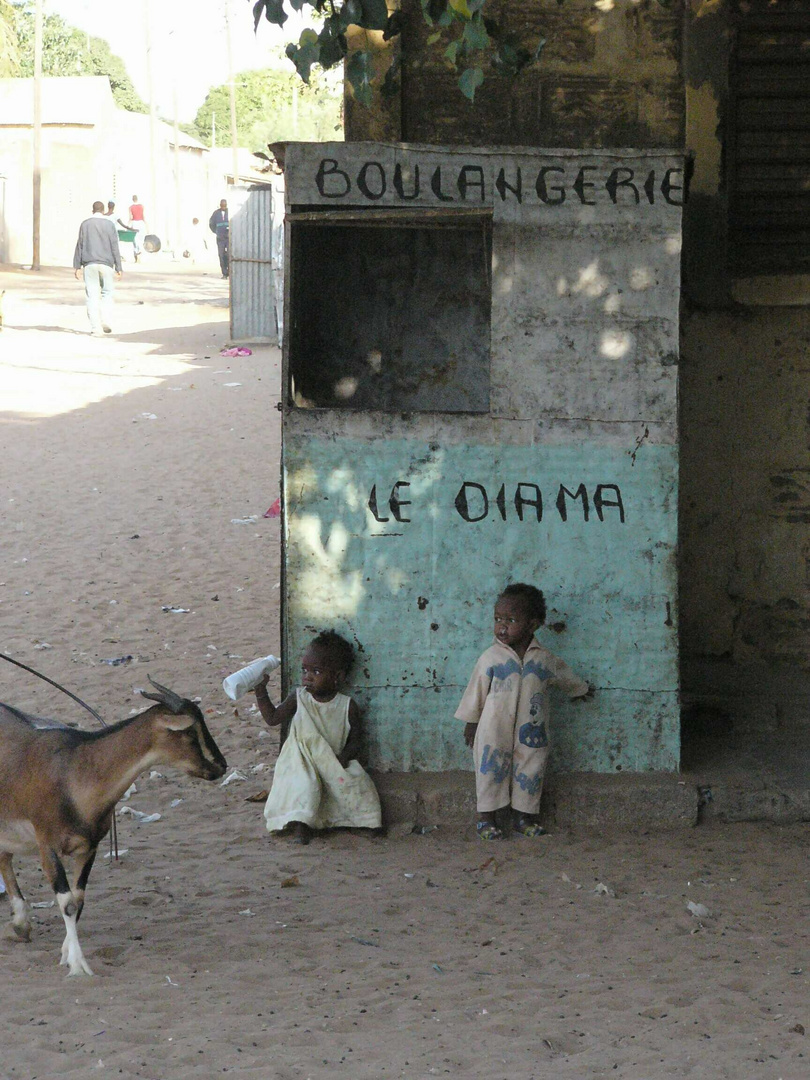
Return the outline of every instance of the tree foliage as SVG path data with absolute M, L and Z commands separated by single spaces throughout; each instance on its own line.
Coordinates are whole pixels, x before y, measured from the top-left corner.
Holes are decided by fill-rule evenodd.
M 10 0 L 0 0 L 0 77 L 11 77 L 19 74 L 19 52 L 15 21 L 15 12 Z
M 120 57 L 113 53 L 105 40 L 95 37 L 67 24 L 60 16 L 46 13 L 43 22 L 43 74 L 47 76 L 103 75 L 109 77 L 114 100 L 120 108 L 133 112 L 146 113 L 148 108 L 135 89 Z M 17 74 L 29 77 L 34 74 L 34 10 L 30 3 L 16 5 L 16 33 L 19 50 L 19 68 Z
M 432 29 L 427 44 L 443 49 L 444 62 L 458 74 L 458 85 L 461 92 L 472 101 L 488 70 L 513 77 L 537 59 L 545 43 L 543 37 L 530 43 L 522 42 L 495 19 L 486 14 L 487 3 L 492 7 L 492 0 L 421 0 L 424 19 Z M 389 13 L 386 0 L 256 0 L 253 7 L 254 23 L 257 28 L 263 14 L 267 21 L 283 27 L 291 9 L 299 12 L 308 7 L 323 17 L 315 27 L 304 29 L 297 43 L 288 44 L 286 52 L 304 82 L 309 82 L 311 69 L 315 64 L 327 70 L 343 62 L 349 53 L 346 33 L 350 25 L 381 33 L 385 41 L 400 35 L 403 20 L 399 11 Z M 391 64 L 378 88 L 375 79 L 372 49 L 353 50 L 346 66 L 346 77 L 357 100 L 370 106 L 375 89 L 386 95 L 394 92 L 399 78 L 398 63 Z
M 286 140 L 322 141 L 336 138 L 336 132 L 341 131 L 340 116 L 342 101 L 342 86 L 334 80 L 323 75 L 315 76 L 304 87 L 295 72 L 270 68 L 241 72 L 234 77 L 238 143 L 252 149 L 265 149 L 268 143 Z M 210 89 L 196 116 L 191 134 L 207 145 L 230 146 L 230 106 L 228 85 L 224 84 Z

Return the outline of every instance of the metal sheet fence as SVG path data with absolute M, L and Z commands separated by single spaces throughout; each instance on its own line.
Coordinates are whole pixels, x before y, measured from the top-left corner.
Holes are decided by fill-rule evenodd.
M 279 177 L 265 187 L 250 189 L 244 203 L 233 215 L 230 222 L 230 253 L 231 339 L 238 341 L 269 341 L 281 343 L 281 303 L 283 295 L 283 179 Z

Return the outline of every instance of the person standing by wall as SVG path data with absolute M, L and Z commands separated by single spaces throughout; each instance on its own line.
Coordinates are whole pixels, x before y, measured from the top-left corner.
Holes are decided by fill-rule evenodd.
M 95 337 L 113 332 L 110 327 L 114 280 L 121 277 L 121 260 L 116 227 L 110 218 L 105 215 L 103 201 L 94 201 L 92 216 L 84 220 L 80 227 L 73 260 L 74 274 L 77 281 L 83 273 L 88 317 L 91 325 L 91 332 Z
M 215 210 L 209 220 L 209 227 L 216 237 L 219 260 L 223 278 L 227 279 L 229 275 L 229 223 L 227 201 L 224 199 L 220 201 L 219 209 Z
M 141 253 L 143 249 L 142 244 L 142 238 L 146 230 L 144 207 L 138 200 L 137 195 L 132 195 L 132 203 L 129 208 L 129 228 L 135 232 L 135 237 L 133 243 L 135 261 L 138 262 Z

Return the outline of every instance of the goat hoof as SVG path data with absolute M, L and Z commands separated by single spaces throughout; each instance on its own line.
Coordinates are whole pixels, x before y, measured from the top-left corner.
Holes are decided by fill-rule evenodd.
M 31 926 L 24 924 L 12 924 L 12 927 L 17 938 L 26 942 L 30 942 L 31 938 Z

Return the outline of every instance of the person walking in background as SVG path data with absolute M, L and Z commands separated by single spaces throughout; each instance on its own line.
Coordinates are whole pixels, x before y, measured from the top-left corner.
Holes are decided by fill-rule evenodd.
M 132 195 L 132 203 L 129 208 L 129 228 L 135 232 L 135 237 L 133 243 L 135 261 L 138 262 L 141 253 L 143 249 L 142 244 L 142 235 L 146 230 L 144 207 L 138 200 L 137 195 Z
M 105 215 L 103 201 L 94 201 L 92 216 L 84 220 L 80 227 L 73 260 L 74 273 L 77 281 L 83 273 L 87 311 L 92 333 L 95 337 L 113 332 L 110 327 L 114 280 L 121 277 L 121 261 L 117 230 L 111 219 Z
M 227 279 L 229 275 L 229 223 L 227 202 L 224 198 L 220 203 L 219 209 L 215 210 L 209 220 L 209 227 L 216 237 L 219 260 L 223 278 Z

